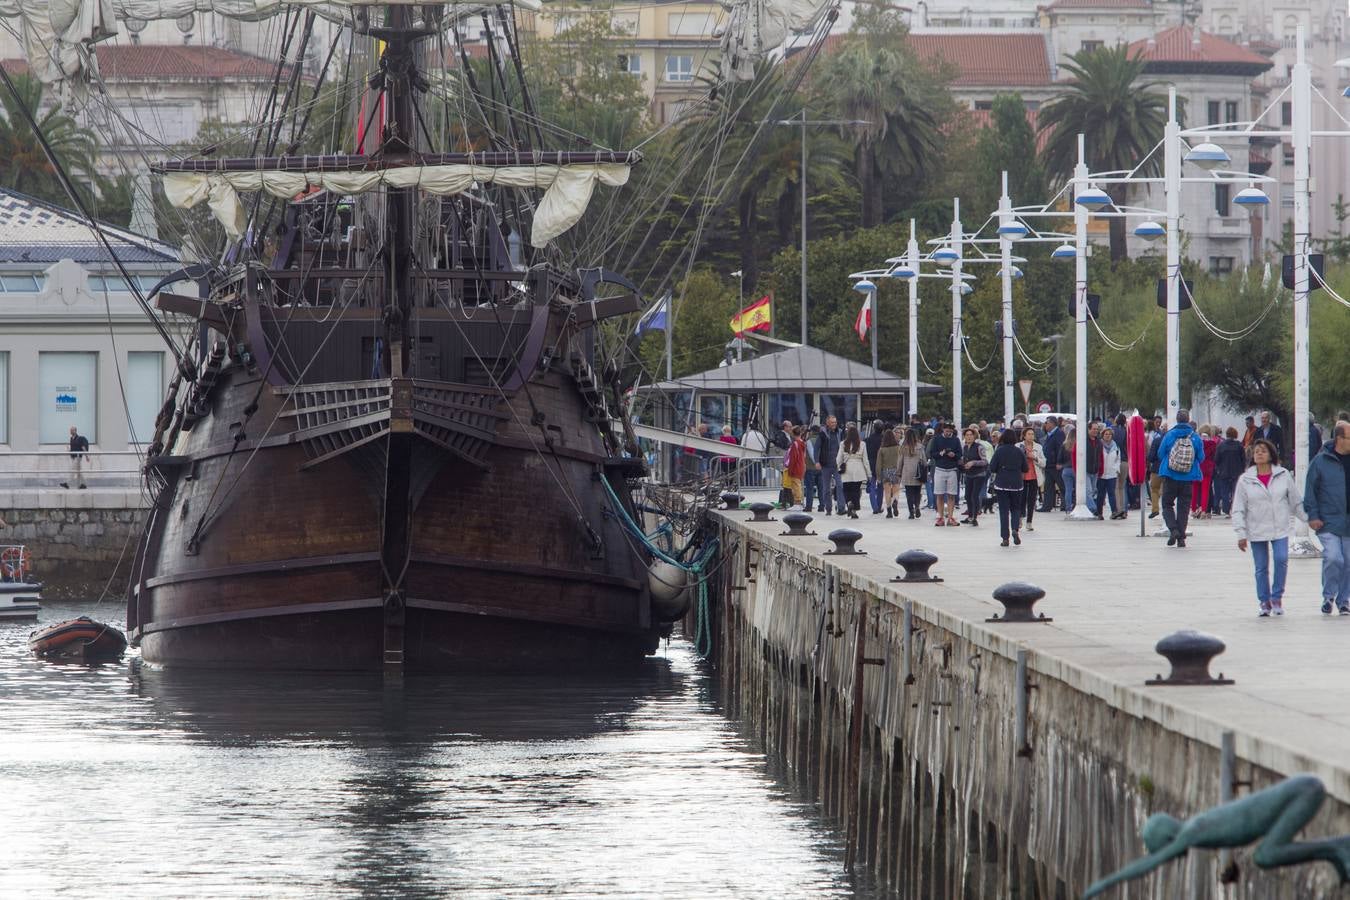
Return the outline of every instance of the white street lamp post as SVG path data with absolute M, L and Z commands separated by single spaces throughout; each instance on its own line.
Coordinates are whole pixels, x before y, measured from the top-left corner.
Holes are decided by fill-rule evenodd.
M 908 280 L 909 321 L 908 338 L 909 394 L 909 410 L 911 417 L 917 413 L 918 397 L 918 339 L 919 317 L 919 281 L 920 255 L 915 219 L 910 220 L 910 235 L 907 247 L 908 266 L 913 275 Z
M 1294 154 L 1294 395 L 1294 460 L 1306 472 L 1311 460 L 1309 442 L 1309 342 L 1310 320 L 1309 288 L 1310 212 L 1310 163 L 1312 90 L 1310 69 L 1305 58 L 1304 31 L 1300 24 L 1296 33 L 1297 48 L 1296 63 L 1292 70 L 1292 119 Z M 1307 524 L 1297 519 L 1296 532 L 1290 547 L 1290 555 L 1301 556 L 1321 555 L 1309 536 Z
M 962 324 L 962 288 L 961 271 L 962 235 L 959 198 L 953 198 L 954 216 L 951 229 L 950 246 L 957 256 L 951 263 L 952 329 L 952 399 L 953 421 L 958 430 L 963 427 L 962 408 L 962 366 L 961 355 L 963 347 Z
M 1088 402 L 1087 379 L 1087 233 L 1089 210 L 1082 204 L 1074 202 L 1075 241 L 1075 370 L 1076 382 L 1075 391 L 1077 424 L 1075 430 L 1076 443 L 1075 474 L 1075 505 L 1068 515 L 1074 519 L 1086 519 L 1094 517 L 1087 505 L 1087 406 Z M 1081 133 L 1078 137 L 1078 161 L 1074 171 L 1074 196 L 1087 189 L 1089 173 L 1085 158 L 1085 138 Z
M 1169 118 L 1165 128 L 1164 149 L 1166 224 L 1166 258 L 1165 262 L 1166 296 L 1167 387 L 1166 392 L 1166 422 L 1173 423 L 1180 406 L 1179 365 L 1179 294 L 1181 287 L 1180 248 L 1180 186 L 1181 152 L 1180 126 L 1176 118 L 1176 90 L 1171 87 L 1168 100 Z
M 1000 231 L 999 238 L 1001 265 L 1003 373 L 1004 422 L 1010 425 L 1015 415 L 1013 386 L 1014 378 L 1014 345 L 1012 300 L 1012 238 L 1003 227 L 1011 222 L 1011 200 L 1008 194 L 1008 175 L 1005 170 L 1002 174 L 999 214 Z

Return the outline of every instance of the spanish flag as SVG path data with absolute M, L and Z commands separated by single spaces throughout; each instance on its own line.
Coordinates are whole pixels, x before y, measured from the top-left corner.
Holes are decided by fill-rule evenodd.
M 767 332 L 771 330 L 772 314 L 771 295 L 766 295 L 754 303 L 742 309 L 730 322 L 730 328 L 738 337 L 746 332 Z

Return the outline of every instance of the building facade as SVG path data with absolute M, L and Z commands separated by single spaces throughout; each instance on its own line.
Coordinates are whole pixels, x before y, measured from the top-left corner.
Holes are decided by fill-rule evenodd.
M 561 38 L 580 16 L 608 15 L 615 31 L 626 36 L 615 41 L 614 52 L 617 67 L 640 80 L 651 103 L 651 118 L 656 124 L 663 125 L 675 120 L 687 110 L 690 103 L 706 94 L 706 84 L 699 84 L 699 76 L 711 77 L 720 49 L 720 30 L 725 22 L 726 10 L 717 3 L 679 2 L 634 3 L 620 1 L 610 6 L 591 8 L 582 3 L 572 7 L 552 3 L 533 17 L 533 26 L 543 38 Z
M 117 452 L 137 449 L 149 442 L 175 361 L 117 267 L 75 213 L 0 189 L 0 449 L 31 458 L 41 451 L 60 451 L 66 444 L 72 426 L 89 439 L 92 450 Z M 104 231 L 116 255 L 144 295 L 181 265 L 170 246 L 109 226 Z M 196 291 L 190 282 L 177 290 Z M 179 334 L 181 347 L 188 335 Z

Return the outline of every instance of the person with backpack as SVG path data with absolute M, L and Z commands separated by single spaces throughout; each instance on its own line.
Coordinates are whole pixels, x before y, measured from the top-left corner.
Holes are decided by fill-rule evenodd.
M 1176 423 L 1160 441 L 1158 447 L 1159 473 L 1162 478 L 1162 510 L 1164 521 L 1170 533 L 1167 546 L 1186 547 L 1186 533 L 1194 485 L 1202 479 L 1201 463 L 1204 457 L 1203 447 L 1190 422 L 1188 409 L 1178 409 Z

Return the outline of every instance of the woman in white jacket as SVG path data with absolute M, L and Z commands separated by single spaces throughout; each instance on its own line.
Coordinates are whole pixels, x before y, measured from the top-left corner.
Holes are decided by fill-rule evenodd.
M 846 502 L 847 515 L 852 518 L 858 518 L 857 511 L 860 504 L 861 488 L 872 476 L 865 444 L 861 439 L 857 428 L 849 425 L 845 437 L 841 442 L 836 461 Z
M 1278 465 L 1278 451 L 1270 441 L 1259 437 L 1251 445 L 1252 465 L 1239 477 L 1233 501 L 1231 515 L 1240 550 L 1245 551 L 1250 547 L 1254 562 L 1260 616 L 1283 616 L 1282 598 L 1286 580 L 1289 538 L 1292 518 L 1306 519 L 1299 487 L 1289 471 Z M 1273 579 L 1270 569 L 1272 556 L 1274 561 Z

